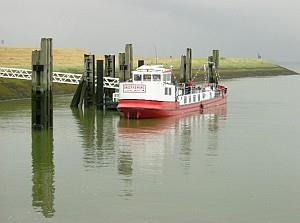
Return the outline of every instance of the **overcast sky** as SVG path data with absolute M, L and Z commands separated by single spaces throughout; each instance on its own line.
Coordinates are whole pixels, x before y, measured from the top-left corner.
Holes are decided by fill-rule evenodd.
M 147 56 L 155 56 L 155 45 L 159 56 L 179 56 L 184 53 L 187 47 L 192 47 L 194 56 L 208 56 L 212 49 L 220 49 L 222 56 L 231 57 L 256 57 L 259 52 L 264 59 L 281 61 L 292 60 L 300 60 L 300 0 L 170 0 L 47 0 L 1 0 L 0 27 L 0 40 L 5 40 L 5 46 L 28 47 L 39 47 L 40 37 L 53 37 L 54 47 L 81 48 L 100 55 L 124 51 L 124 43 L 134 43 L 134 55 Z

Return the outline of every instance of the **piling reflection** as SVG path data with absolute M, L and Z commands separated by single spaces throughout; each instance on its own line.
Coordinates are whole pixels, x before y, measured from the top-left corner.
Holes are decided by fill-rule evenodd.
M 115 150 L 114 149 L 116 140 L 115 137 L 115 132 L 116 128 L 114 123 L 116 123 L 119 116 L 113 112 L 109 112 L 97 111 L 94 109 L 84 109 L 86 110 L 72 109 L 73 116 L 77 121 L 79 132 L 79 134 L 82 139 L 82 145 L 84 149 L 84 166 L 88 169 L 102 167 L 111 167 L 114 163 Z
M 128 197 L 132 196 L 133 195 L 132 186 L 132 182 L 133 164 L 133 160 L 132 156 L 131 151 L 119 151 L 118 158 L 118 173 L 120 176 L 121 181 L 123 182 L 124 187 L 125 188 L 121 190 L 121 196 Z
M 55 190 L 54 183 L 54 173 L 53 150 L 53 129 L 40 131 L 32 130 L 32 184 L 33 182 L 32 191 L 32 205 L 37 211 L 42 213 L 44 217 L 49 218 L 53 217 L 55 212 L 54 205 L 54 194 Z

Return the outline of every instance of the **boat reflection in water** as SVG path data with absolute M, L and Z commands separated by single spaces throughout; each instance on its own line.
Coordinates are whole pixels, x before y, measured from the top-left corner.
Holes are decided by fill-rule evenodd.
M 37 211 L 42 213 L 44 217 L 49 218 L 53 217 L 55 212 L 54 205 L 54 194 L 55 190 L 54 183 L 54 173 L 53 150 L 53 129 L 49 130 L 32 130 L 32 184 L 33 182 L 32 191 L 32 205 Z
M 168 118 L 154 119 L 138 119 L 138 120 L 122 118 L 115 112 L 91 111 L 83 111 L 74 110 L 73 115 L 77 122 L 82 144 L 84 150 L 83 159 L 84 166 L 87 170 L 104 168 L 112 174 L 117 174 L 122 186 L 118 195 L 128 199 L 134 195 L 135 182 L 141 179 L 138 177 L 147 175 L 147 180 L 152 181 L 156 181 L 158 175 L 163 175 L 164 167 L 167 165 L 165 160 L 170 160 L 170 157 L 175 160 L 179 160 L 179 163 L 187 174 L 192 164 L 192 152 L 196 147 L 205 151 L 208 157 L 217 151 L 217 144 L 219 117 L 226 118 L 226 104 L 209 109 L 205 109 L 202 113 L 197 112 L 188 114 L 184 116 L 173 116 Z
M 212 108 L 206 109 L 200 113 L 198 112 L 190 113 L 184 116 L 173 117 L 158 119 L 145 119 L 131 120 L 124 118 L 120 118 L 118 131 L 119 139 L 121 145 L 128 145 L 119 147 L 121 151 L 124 150 L 131 153 L 134 158 L 134 168 L 157 173 L 162 171 L 163 161 L 165 160 L 164 156 L 172 156 L 180 160 L 184 168 L 188 171 L 191 164 L 191 157 L 192 149 L 196 147 L 207 148 L 206 153 L 207 156 L 216 156 L 219 119 L 219 117 L 226 118 L 227 108 L 226 104 Z M 202 137 L 207 139 L 201 140 Z M 201 139 L 199 140 L 191 140 L 193 139 Z M 204 142 L 209 144 L 203 144 Z

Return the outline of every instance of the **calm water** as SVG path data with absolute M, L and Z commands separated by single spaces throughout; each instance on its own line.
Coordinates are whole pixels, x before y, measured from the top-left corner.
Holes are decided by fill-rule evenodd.
M 228 106 L 211 112 L 215 114 L 195 114 L 179 118 L 151 120 L 121 120 L 116 112 L 107 113 L 87 111 L 83 114 L 69 109 L 70 97 L 55 98 L 54 127 L 53 132 L 35 132 L 31 130 L 30 104 L 29 100 L 0 103 L 0 184 L 0 222 L 150 222 L 258 223 L 274 222 L 295 223 L 300 221 L 300 103 L 299 96 L 300 76 L 294 76 L 267 78 L 251 78 L 227 81 L 229 91 Z

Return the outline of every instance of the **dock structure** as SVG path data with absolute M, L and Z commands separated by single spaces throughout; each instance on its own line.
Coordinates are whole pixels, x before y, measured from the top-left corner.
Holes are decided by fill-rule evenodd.
M 32 51 L 32 93 L 31 97 L 32 113 L 32 128 L 37 129 L 48 129 L 53 127 L 53 107 L 52 84 L 53 61 L 52 46 L 52 38 L 41 38 L 41 49 Z
M 71 103 L 71 107 L 76 107 L 80 108 L 84 105 L 85 108 L 91 107 L 95 105 L 95 55 L 88 54 L 84 54 L 84 72 L 81 80 L 78 86 L 74 95 Z

